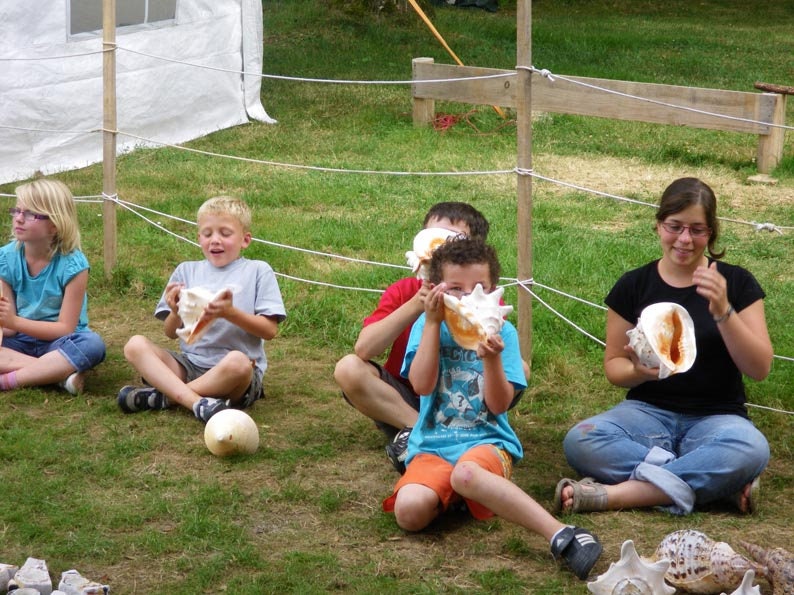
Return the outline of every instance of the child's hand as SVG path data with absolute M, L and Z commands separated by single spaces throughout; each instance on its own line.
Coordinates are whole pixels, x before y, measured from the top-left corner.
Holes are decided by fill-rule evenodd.
M 624 346 L 624 350 L 628 355 L 634 366 L 635 371 L 648 380 L 659 380 L 659 368 L 650 368 L 641 363 L 638 356 L 632 347 L 628 344 Z
M 11 305 L 7 297 L 0 297 L 0 326 L 7 326 L 6 319 L 15 314 L 16 313 L 11 311 Z
M 500 334 L 492 334 L 487 337 L 485 341 L 480 342 L 477 347 L 477 356 L 481 359 L 485 359 L 491 357 L 495 357 L 500 355 L 504 349 L 504 343 Z
M 166 286 L 165 293 L 165 298 L 167 305 L 176 315 L 178 312 L 179 295 L 181 290 L 185 285 L 181 283 L 170 283 Z
M 204 312 L 212 318 L 226 318 L 233 307 L 233 292 L 229 289 L 227 289 L 216 296 L 216 298 L 205 306 Z
M 447 284 L 442 282 L 429 290 L 424 300 L 424 308 L 427 321 L 438 323 L 442 322 L 444 318 L 444 302 L 443 295 L 447 288 Z

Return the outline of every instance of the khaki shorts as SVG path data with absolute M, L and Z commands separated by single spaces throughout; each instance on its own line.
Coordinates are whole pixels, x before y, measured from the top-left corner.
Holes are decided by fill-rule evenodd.
M 252 380 L 246 391 L 239 400 L 229 403 L 231 407 L 238 409 L 244 409 L 250 407 L 258 400 L 264 397 L 263 383 L 261 375 L 257 372 L 256 368 L 252 368 L 253 372 L 252 376 Z M 169 351 L 169 353 L 179 364 L 185 370 L 186 376 L 186 382 L 192 381 L 206 373 L 211 368 L 204 368 L 196 365 L 189 361 L 187 357 L 181 352 Z

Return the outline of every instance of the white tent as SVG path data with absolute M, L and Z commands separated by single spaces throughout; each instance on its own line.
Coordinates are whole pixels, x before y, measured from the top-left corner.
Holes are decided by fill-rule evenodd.
M 160 142 L 179 143 L 253 119 L 274 123 L 260 103 L 261 77 L 239 73 L 262 73 L 263 24 L 261 0 L 158 0 L 149 7 L 149 0 L 117 0 L 116 63 L 117 130 Z M 37 172 L 50 174 L 102 161 L 103 75 L 101 0 L 37 0 L 33 2 L 4 1 L 0 3 L 0 183 L 28 178 Z M 116 141 L 119 153 L 148 143 L 119 134 Z M 198 68 L 190 64 L 200 64 L 211 68 Z

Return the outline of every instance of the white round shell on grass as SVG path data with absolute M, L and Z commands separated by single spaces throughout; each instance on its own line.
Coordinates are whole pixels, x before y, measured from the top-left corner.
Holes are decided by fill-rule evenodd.
M 212 454 L 222 457 L 238 454 L 253 454 L 259 447 L 259 433 L 257 425 L 251 417 L 242 410 L 234 409 L 225 409 L 212 416 L 205 426 L 204 435 L 205 444 Z
M 444 304 L 444 319 L 451 334 L 456 343 L 465 349 L 476 350 L 479 343 L 486 340 L 489 335 L 498 334 L 504 323 L 504 317 L 510 314 L 513 310 L 513 306 L 500 304 L 504 289 L 500 287 L 486 294 L 481 284 L 477 284 L 471 294 L 464 296 L 460 299 L 448 294 L 443 294 Z
M 673 374 L 685 372 L 693 366 L 696 356 L 696 344 L 693 320 L 686 309 L 680 305 L 672 302 L 659 302 L 648 306 L 642 310 L 636 327 L 627 331 L 630 346 L 637 355 L 641 363 L 650 368 L 659 368 L 659 378 L 664 379 Z
M 675 593 L 675 588 L 665 584 L 664 575 L 669 566 L 669 560 L 661 560 L 654 562 L 646 562 L 638 556 L 632 540 L 625 540 L 621 547 L 621 556 L 619 561 L 611 564 L 606 573 L 599 575 L 596 581 L 586 583 L 588 590 L 595 595 L 671 595 Z
M 428 280 L 428 272 L 427 267 L 432 256 L 433 251 L 448 240 L 461 235 L 459 232 L 443 228 L 438 228 L 432 227 L 423 229 L 415 235 L 413 242 L 413 250 L 405 253 L 408 265 L 412 268 L 413 273 L 417 275 L 417 279 Z

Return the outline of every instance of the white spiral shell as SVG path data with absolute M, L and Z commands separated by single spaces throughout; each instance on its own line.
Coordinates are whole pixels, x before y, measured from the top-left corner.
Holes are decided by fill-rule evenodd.
M 626 540 L 621 547 L 621 556 L 619 562 L 611 563 L 607 572 L 599 575 L 596 581 L 586 583 L 588 590 L 595 595 L 672 595 L 676 589 L 664 583 L 664 576 L 669 566 L 669 561 L 665 559 L 653 562 L 644 561 L 638 555 L 632 540 Z
M 188 344 L 194 343 L 207 329 L 212 321 L 204 316 L 204 308 L 227 289 L 222 290 L 214 293 L 202 287 L 182 288 L 179 295 L 178 314 L 184 326 L 176 331 L 177 335 Z
M 459 232 L 443 228 L 432 227 L 423 229 L 415 235 L 413 242 L 413 250 L 405 253 L 408 265 L 412 268 L 413 273 L 417 275 L 417 279 L 428 280 L 428 272 L 427 267 L 432 256 L 433 251 L 446 241 L 454 237 L 461 235 Z
M 243 411 L 229 408 L 221 411 L 212 416 L 205 426 L 204 435 L 205 444 L 212 454 L 222 457 L 238 454 L 253 454 L 259 447 L 259 433 L 257 425 L 251 417 Z
M 445 322 L 455 342 L 466 349 L 475 350 L 480 342 L 485 341 L 488 336 L 499 333 L 504 323 L 504 317 L 508 315 L 513 311 L 513 306 L 500 304 L 504 291 L 500 286 L 489 293 L 484 292 L 482 285 L 477 284 L 471 294 L 464 296 L 460 299 L 448 294 L 443 295 L 445 308 L 444 313 Z

